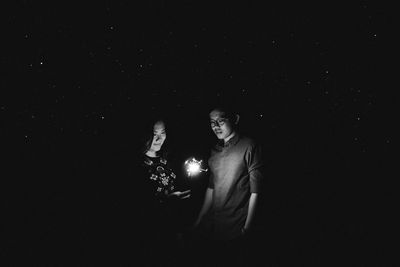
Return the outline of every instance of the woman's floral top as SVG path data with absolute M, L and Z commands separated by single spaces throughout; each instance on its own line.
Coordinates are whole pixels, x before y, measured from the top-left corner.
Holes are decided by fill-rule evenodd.
M 175 189 L 175 184 L 176 176 L 170 167 L 166 159 L 160 157 L 154 158 L 146 156 L 144 158 L 144 164 L 147 169 L 147 174 L 148 174 L 147 178 L 152 186 L 153 192 L 158 201 L 163 202 L 168 194 L 172 193 Z

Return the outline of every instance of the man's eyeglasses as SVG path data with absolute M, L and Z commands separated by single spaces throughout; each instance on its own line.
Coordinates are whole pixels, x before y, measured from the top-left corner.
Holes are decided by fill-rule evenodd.
M 224 125 L 228 119 L 224 118 L 220 118 L 222 119 L 212 120 L 210 122 L 211 127 L 214 127 L 219 126 L 219 127 Z

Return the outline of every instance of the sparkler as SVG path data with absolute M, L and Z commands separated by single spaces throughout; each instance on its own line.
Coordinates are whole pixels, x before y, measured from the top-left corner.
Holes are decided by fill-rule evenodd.
M 196 175 L 202 172 L 205 172 L 209 169 L 206 169 L 202 168 L 202 160 L 197 160 L 193 157 L 185 161 L 185 163 L 186 171 L 189 177 L 195 175 Z

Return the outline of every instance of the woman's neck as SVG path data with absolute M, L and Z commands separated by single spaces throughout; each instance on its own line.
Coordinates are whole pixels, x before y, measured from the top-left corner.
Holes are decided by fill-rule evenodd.
M 154 157 L 153 158 L 158 156 L 156 152 L 155 151 L 151 151 L 149 150 L 144 154 L 150 157 Z

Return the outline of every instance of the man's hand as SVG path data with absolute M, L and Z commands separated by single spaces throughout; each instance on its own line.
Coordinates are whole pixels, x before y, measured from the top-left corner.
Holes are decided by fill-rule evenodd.
M 242 236 L 246 236 L 249 232 L 249 229 L 244 227 L 241 229 L 241 232 Z
M 246 231 L 244 227 L 242 228 L 241 229 L 241 233 L 243 236 L 246 232 Z

